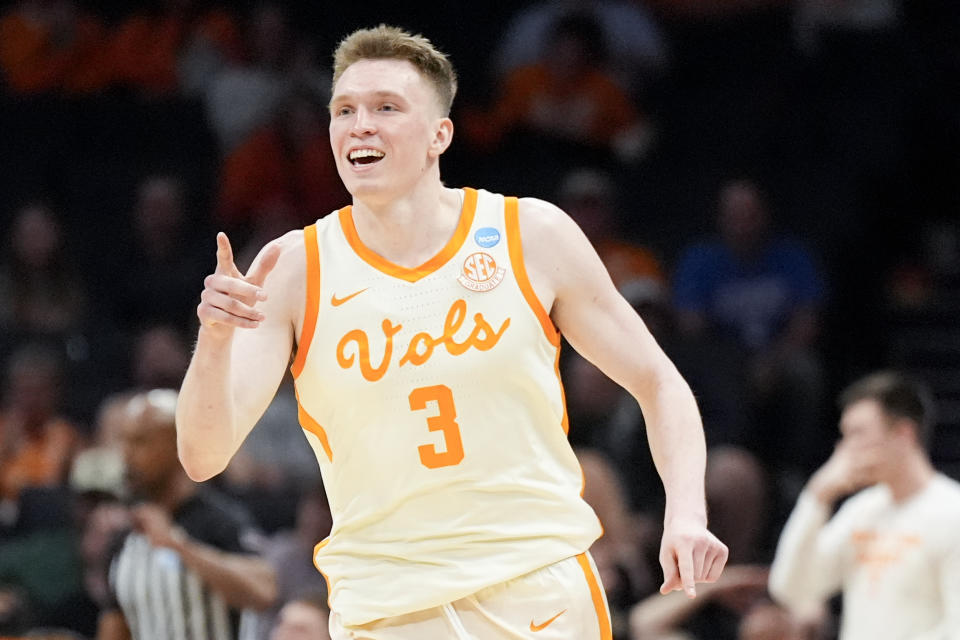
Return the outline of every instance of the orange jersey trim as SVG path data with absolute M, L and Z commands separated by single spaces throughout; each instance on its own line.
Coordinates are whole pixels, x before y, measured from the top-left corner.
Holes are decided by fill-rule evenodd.
M 330 462 L 332 463 L 332 452 L 326 432 L 323 428 L 306 410 L 301 403 L 299 398 L 299 394 L 295 388 L 295 393 L 298 409 L 298 420 L 302 428 L 316 436 L 319 440 Z
M 600 640 L 612 640 L 612 630 L 611 623 L 603 592 L 591 565 L 586 553 L 582 553 L 576 556 L 588 584 L 594 606 L 597 614 L 600 632 Z
M 557 344 L 556 349 L 555 364 L 554 368 L 560 390 L 562 409 L 563 411 L 561 424 L 565 435 L 569 433 L 569 423 L 564 386 L 562 380 L 560 370 L 560 360 L 561 348 L 559 344 Z
M 304 240 L 306 255 L 306 300 L 304 321 L 295 359 L 291 367 L 291 372 L 294 378 L 298 377 L 303 370 L 315 330 L 318 315 L 320 300 L 320 281 L 321 277 L 316 223 L 304 228 Z
M 324 573 L 317 563 L 316 556 L 320 549 L 328 543 L 330 539 L 329 536 L 322 540 L 315 545 L 312 559 L 314 566 L 321 574 L 326 582 L 328 595 L 327 602 L 328 609 L 331 609 L 332 587 L 332 582 L 325 572 Z
M 432 258 L 415 268 L 409 268 L 394 264 L 368 248 L 360 239 L 352 215 L 352 207 L 345 207 L 339 211 L 339 220 L 348 243 L 357 255 L 371 266 L 387 275 L 410 282 L 415 282 L 432 273 L 445 264 L 459 251 L 467 237 L 474 219 L 478 198 L 477 190 L 464 188 L 464 201 L 457 227 L 444 248 Z
M 505 223 L 508 246 L 508 253 L 518 285 L 527 303 L 538 319 L 548 340 L 558 348 L 560 344 L 560 334 L 554 325 L 547 312 L 534 291 L 528 277 L 525 267 L 519 225 L 519 209 L 518 198 L 508 196 L 505 200 Z

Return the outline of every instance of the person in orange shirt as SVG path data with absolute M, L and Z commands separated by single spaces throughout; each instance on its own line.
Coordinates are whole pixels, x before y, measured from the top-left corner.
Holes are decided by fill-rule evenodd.
M 53 353 L 35 345 L 28 345 L 15 352 L 8 366 L 4 409 L 0 414 L 0 501 L 15 502 L 24 488 L 57 485 L 64 480 L 80 438 L 75 426 L 57 413 L 57 400 L 61 374 L 58 360 Z
M 505 79 L 503 90 L 488 116 L 468 123 L 468 134 L 482 146 L 495 147 L 503 136 L 516 128 L 525 128 L 548 136 L 596 147 L 613 147 L 630 155 L 638 148 L 645 129 L 642 117 L 626 93 L 601 66 L 604 55 L 603 34 L 593 17 L 585 15 L 572 14 L 560 18 L 553 27 L 548 47 L 541 62 L 516 69 Z
M 254 133 L 225 159 L 221 174 L 218 201 L 216 210 L 218 218 L 229 228 L 256 224 L 256 217 L 278 206 L 289 212 L 294 226 L 301 226 L 322 217 L 334 209 L 345 199 L 346 195 L 334 165 L 328 137 L 323 127 L 322 106 L 313 95 L 304 90 L 292 94 L 284 101 L 272 123 Z
M 139 11 L 126 18 L 118 27 L 111 45 L 111 53 L 117 80 L 126 85 L 159 95 L 176 92 L 181 84 L 179 64 L 184 50 L 192 47 L 206 50 L 214 59 L 214 64 L 239 61 L 242 56 L 242 44 L 236 19 L 226 10 L 204 7 L 193 0 L 168 0 L 159 12 Z
M 105 65 L 106 33 L 98 18 L 79 12 L 75 2 L 68 0 L 41 2 L 27 0 L 20 3 L 0 19 L 0 68 L 9 87 L 17 94 L 36 94 L 54 91 L 65 91 L 69 93 L 84 93 L 104 88 L 110 80 L 110 72 Z

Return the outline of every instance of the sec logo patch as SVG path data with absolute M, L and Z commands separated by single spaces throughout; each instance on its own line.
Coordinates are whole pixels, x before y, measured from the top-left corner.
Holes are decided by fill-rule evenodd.
M 496 287 L 503 281 L 505 274 L 505 269 L 497 266 L 493 257 L 484 252 L 476 252 L 469 255 L 464 261 L 461 274 L 458 278 L 458 282 L 464 287 L 473 291 L 482 292 L 488 291 Z

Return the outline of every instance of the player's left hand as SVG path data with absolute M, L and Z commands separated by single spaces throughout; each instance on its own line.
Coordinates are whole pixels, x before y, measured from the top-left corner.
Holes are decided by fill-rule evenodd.
M 695 519 L 675 518 L 665 525 L 659 557 L 664 574 L 664 582 L 660 589 L 661 594 L 666 594 L 676 590 L 683 590 L 690 599 L 696 596 L 696 582 L 715 582 L 720 576 L 728 558 L 728 548 L 707 529 L 705 524 Z

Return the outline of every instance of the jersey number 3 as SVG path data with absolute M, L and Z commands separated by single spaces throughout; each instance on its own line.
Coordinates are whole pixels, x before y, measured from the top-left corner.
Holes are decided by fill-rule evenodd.
M 427 424 L 430 431 L 442 431 L 446 450 L 438 452 L 434 444 L 418 446 L 421 463 L 426 467 L 432 469 L 460 464 L 464 455 L 459 425 L 456 421 L 457 414 L 451 390 L 445 384 L 426 387 L 416 388 L 409 394 L 409 403 L 412 411 L 419 411 L 427 408 L 428 403 L 433 402 L 437 403 L 438 414 L 427 418 Z

